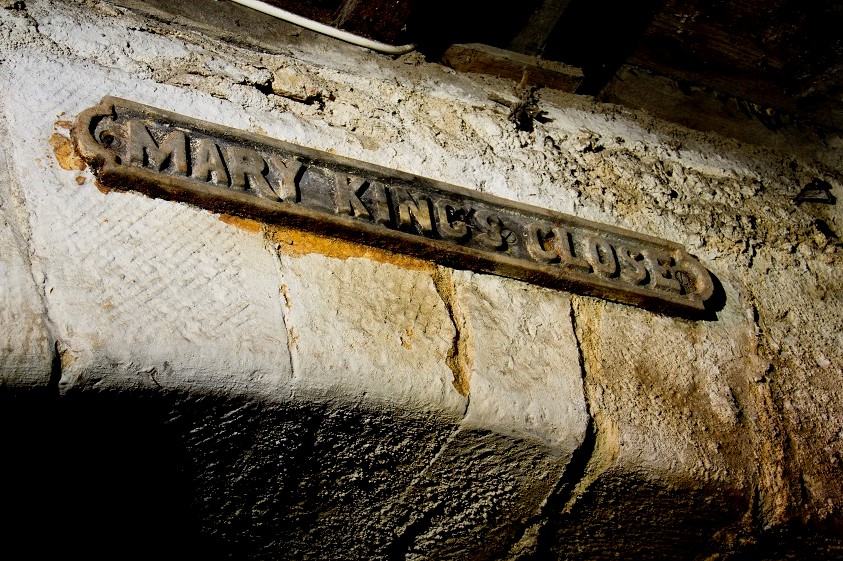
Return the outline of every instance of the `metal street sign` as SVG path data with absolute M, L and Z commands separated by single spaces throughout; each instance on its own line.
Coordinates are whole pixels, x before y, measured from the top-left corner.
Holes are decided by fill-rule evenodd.
M 72 130 L 80 153 L 96 173 L 99 182 L 108 188 L 138 191 L 151 196 L 186 202 L 214 211 L 287 225 L 419 257 L 454 268 L 486 272 L 677 315 L 692 316 L 702 313 L 714 287 L 708 271 L 678 244 L 495 197 L 428 179 L 198 120 L 113 97 L 105 97 L 99 105 L 82 112 Z

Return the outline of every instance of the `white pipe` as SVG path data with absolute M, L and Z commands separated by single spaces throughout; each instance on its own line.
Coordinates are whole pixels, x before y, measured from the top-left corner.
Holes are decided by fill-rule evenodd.
M 360 46 L 386 54 L 399 55 L 413 51 L 416 48 L 414 44 L 395 46 L 366 38 L 329 26 L 257 0 L 230 0 L 232 1 L 277 18 L 320 33 Z

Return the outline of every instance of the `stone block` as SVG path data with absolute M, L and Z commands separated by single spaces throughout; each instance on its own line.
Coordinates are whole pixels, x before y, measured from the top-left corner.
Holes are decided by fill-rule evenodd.
M 732 545 L 751 517 L 758 481 L 764 477 L 759 444 L 763 438 L 763 407 L 756 387 L 769 365 L 758 353 L 758 337 L 747 292 L 732 287 L 723 274 L 727 302 L 716 321 L 689 321 L 640 312 L 636 309 L 578 296 L 574 310 L 586 369 L 585 385 L 594 422 L 595 440 L 585 474 L 545 527 L 544 546 L 557 557 L 576 559 L 605 559 L 637 550 L 643 558 L 695 559 L 701 550 L 713 555 Z
M 285 300 L 284 311 L 295 375 L 293 383 L 295 394 L 326 399 L 339 399 L 354 403 L 365 399 L 421 411 L 435 411 L 456 421 L 461 418 L 465 409 L 465 399 L 453 385 L 453 374 L 445 362 L 455 335 L 454 327 L 443 302 L 436 290 L 429 270 L 413 270 L 358 257 L 339 259 L 314 253 L 298 256 L 280 255 L 282 284 Z
M 470 402 L 464 425 L 521 437 L 534 438 L 560 450 L 562 456 L 567 456 L 583 443 L 588 417 L 583 391 L 580 352 L 571 321 L 570 294 L 533 286 L 523 282 L 487 275 L 456 271 L 454 275 L 453 307 L 456 320 L 461 324 L 460 338 L 464 340 L 465 365 Z
M 797 520 L 807 520 L 819 527 L 843 529 L 843 491 L 840 484 L 843 455 L 843 392 L 840 381 L 843 376 L 843 283 L 841 279 L 839 258 L 833 254 L 822 255 L 809 248 L 804 244 L 794 253 L 760 251 L 750 276 L 751 291 L 756 303 L 762 340 L 769 353 L 771 366 L 764 379 L 764 384 L 776 422 L 771 428 L 768 446 L 770 461 L 775 463 L 778 489 L 778 500 L 767 505 L 769 518 L 784 524 Z
M 290 382 L 290 361 L 282 315 L 277 260 L 261 235 L 224 222 L 216 215 L 183 205 L 150 199 L 136 194 L 101 191 L 94 184 L 92 176 L 67 159 L 65 113 L 81 109 L 107 91 L 132 91 L 135 98 L 157 98 L 159 86 L 118 72 L 32 58 L 23 53 L 6 67 L 1 84 L 9 130 L 9 155 L 26 211 L 34 274 L 44 284 L 46 305 L 61 352 L 63 390 L 78 384 L 153 387 L 197 386 L 218 390 L 237 388 L 246 392 L 277 391 Z M 193 104 L 192 94 L 172 90 L 171 104 L 185 108 Z M 224 119 L 211 107 L 209 118 Z
M 51 334 L 44 304 L 43 288 L 36 285 L 29 259 L 29 246 L 24 228 L 25 213 L 16 197 L 17 186 L 14 185 L 5 148 L 0 148 L 0 327 L 0 382 L 0 386 L 47 388 L 51 381 L 55 355 L 55 343 Z M 0 126 L 0 133 L 6 138 L 5 126 Z
M 541 515 L 545 501 L 556 492 L 563 477 L 578 477 L 567 473 L 573 455 L 584 442 L 589 421 L 583 391 L 579 351 L 571 320 L 570 295 L 492 276 L 439 269 L 436 280 L 458 328 L 458 339 L 450 363 L 455 370 L 459 386 L 468 393 L 469 405 L 463 424 L 407 493 L 408 515 L 392 549 L 409 559 L 498 559 L 527 532 L 530 525 Z

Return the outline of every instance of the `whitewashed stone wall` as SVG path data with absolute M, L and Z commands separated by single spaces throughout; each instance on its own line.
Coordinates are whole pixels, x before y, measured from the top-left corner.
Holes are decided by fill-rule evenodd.
M 0 8 L 0 129 L 5 140 L 0 151 L 0 370 L 7 428 L 57 446 L 53 430 L 63 433 L 61 451 L 118 488 L 135 484 L 120 472 L 143 451 L 174 470 L 152 469 L 151 482 L 178 482 L 181 495 L 162 498 L 191 522 L 167 532 L 190 551 L 242 558 L 337 559 L 779 559 L 792 553 L 806 559 L 841 557 L 843 418 L 843 305 L 840 206 L 793 202 L 802 185 L 820 177 L 842 198 L 841 138 L 826 138 L 827 151 L 797 158 L 787 144 L 761 148 L 691 131 L 585 98 L 540 89 L 537 104 L 548 118 L 531 132 L 517 131 L 500 99 L 516 101 L 520 93 L 512 82 L 456 73 L 413 54 L 393 59 L 298 31 L 272 49 L 138 5 L 131 9 L 103 2 L 33 0 Z M 142 196 L 99 188 L 68 140 L 70 121 L 105 95 L 115 95 L 175 112 L 683 243 L 717 277 L 726 302 L 711 322 L 676 319 L 622 305 L 459 270 Z M 28 434 L 19 400 L 33 392 L 43 395 L 52 424 Z M 69 520 L 60 535 L 83 550 L 103 541 L 84 537 L 83 524 Z M 71 476 L 51 498 L 62 513 L 80 492 Z M 95 516 L 118 542 L 133 532 L 102 513 Z M 96 481 L 82 487 L 95 507 L 112 505 Z M 26 470 L 28 460 L 13 455 L 6 460 L 8 474 Z M 143 436 L 147 429 L 171 443 L 165 451 Z M 124 451 L 110 465 L 108 446 Z M 104 430 L 115 439 L 97 448 Z M 35 513 L 34 528 L 49 523 Z M 150 505 L 138 492 L 138 509 Z

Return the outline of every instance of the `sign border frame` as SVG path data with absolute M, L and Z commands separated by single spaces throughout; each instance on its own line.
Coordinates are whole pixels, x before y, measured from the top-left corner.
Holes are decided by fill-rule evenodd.
M 682 296 L 652 288 L 644 288 L 633 285 L 619 286 L 596 275 L 477 249 L 442 240 L 433 239 L 375 225 L 350 217 L 311 209 L 296 203 L 269 200 L 249 193 L 156 171 L 148 168 L 118 164 L 115 153 L 105 148 L 94 138 L 93 131 L 99 118 L 115 115 L 119 107 L 177 126 L 181 126 L 224 141 L 249 146 L 262 146 L 298 155 L 317 162 L 326 163 L 324 167 L 350 170 L 365 177 L 366 173 L 396 179 L 431 189 L 537 216 L 548 221 L 624 237 L 669 252 L 681 252 L 683 258 L 694 261 L 705 274 L 711 274 L 679 244 L 614 226 L 599 223 L 392 169 L 183 115 L 113 96 L 104 96 L 99 104 L 80 112 L 71 130 L 79 153 L 92 169 L 101 185 L 110 189 L 139 192 L 152 197 L 193 204 L 207 210 L 287 226 L 408 255 L 452 268 L 499 275 L 546 287 L 623 303 L 669 315 L 700 319 L 712 294 L 713 284 L 710 278 L 706 293 Z

